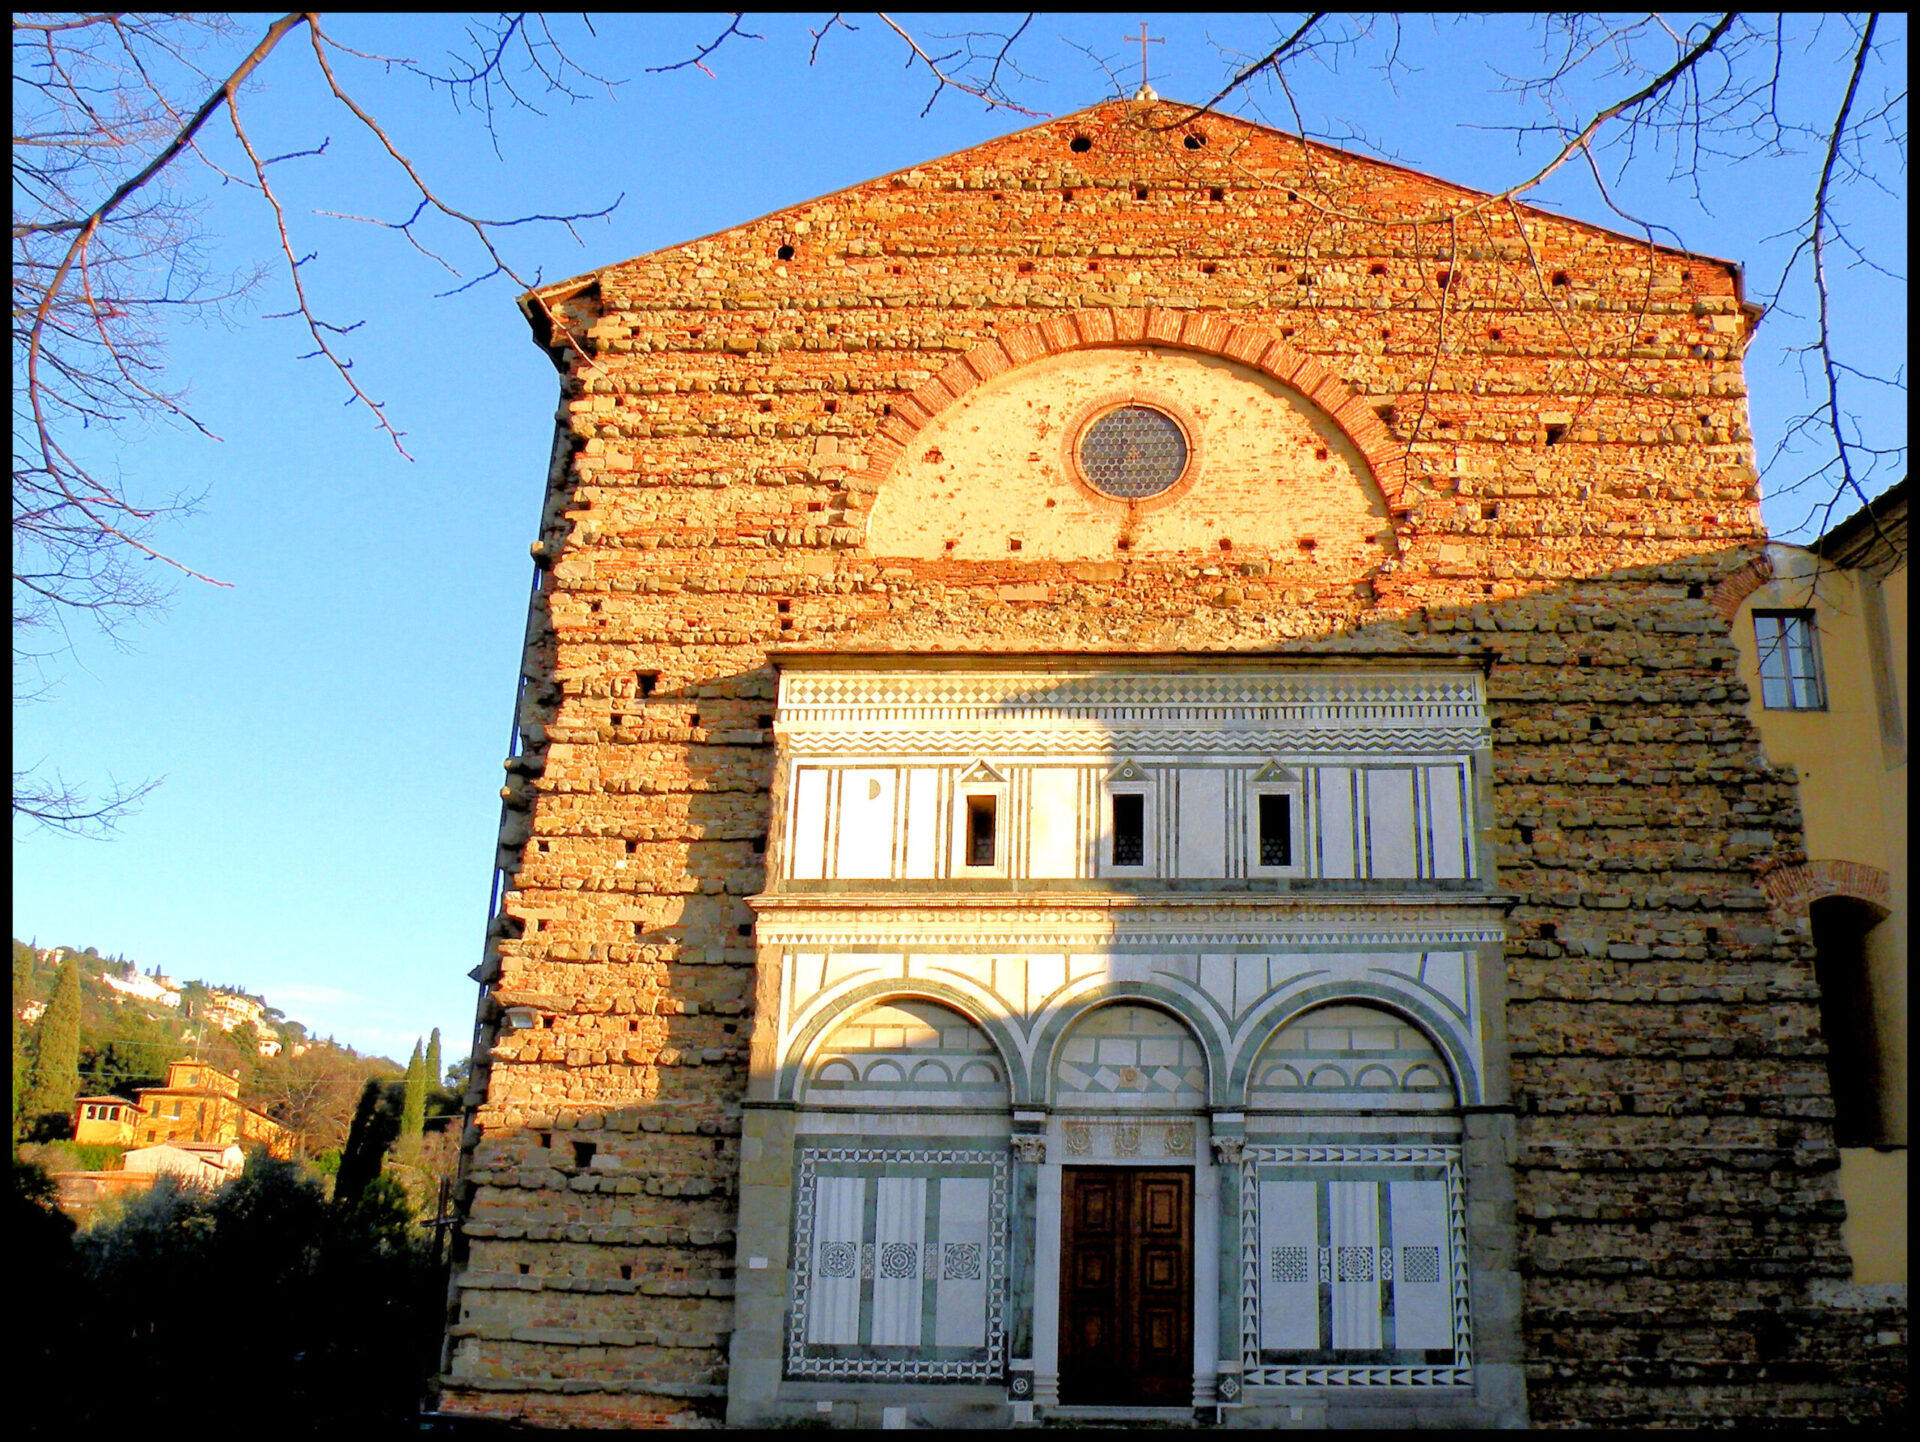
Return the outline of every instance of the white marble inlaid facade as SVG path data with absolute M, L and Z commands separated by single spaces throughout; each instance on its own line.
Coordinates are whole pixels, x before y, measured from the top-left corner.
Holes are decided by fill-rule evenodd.
M 762 979 L 755 1039 L 760 1103 L 791 1111 L 795 1151 L 785 1376 L 853 1382 L 984 1381 L 1023 1367 L 1038 1405 L 1056 1401 L 1061 1168 L 1081 1165 L 1194 1168 L 1195 1405 L 1271 1386 L 1457 1386 L 1470 1379 L 1459 1107 L 1482 1101 L 1487 1076 L 1480 978 L 1505 937 L 1483 864 L 1489 735 L 1481 677 L 1465 669 L 1286 667 L 916 667 L 900 662 L 783 671 L 776 722 L 778 805 L 766 893 L 753 899 Z M 1009 1269 L 1009 1179 L 1015 1166 L 1038 1166 L 1027 1183 L 1028 1270 Z M 1031 1318 L 1032 1358 L 1007 1357 L 1008 1309 Z
M 1478 874 L 1474 842 L 1475 753 L 1486 745 L 1485 709 L 1478 676 L 1216 676 L 820 675 L 783 676 L 777 726 L 789 767 L 781 875 L 789 881 L 1082 880 L 1104 878 L 1215 880 L 1260 876 L 1368 880 L 1463 880 Z M 1289 804 L 1287 861 L 1263 860 L 1259 799 L 1264 795 L 1286 796 Z M 1119 860 L 1113 799 L 1124 793 L 1143 803 L 1144 848 L 1138 862 Z M 967 828 L 970 798 L 995 803 L 993 859 L 982 864 L 970 851 Z

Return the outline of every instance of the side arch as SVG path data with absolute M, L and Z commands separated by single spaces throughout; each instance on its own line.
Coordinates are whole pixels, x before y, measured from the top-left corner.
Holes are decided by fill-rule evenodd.
M 1891 907 L 1891 882 L 1887 871 L 1864 863 L 1844 860 L 1812 860 L 1802 864 L 1779 866 L 1765 873 L 1761 878 L 1762 884 L 1774 904 L 1804 917 L 1814 901 L 1832 897 L 1842 897 L 1866 903 L 1885 914 Z
M 1022 1053 L 1017 1041 L 990 1007 L 958 988 L 940 982 L 915 978 L 888 977 L 856 986 L 814 1015 L 787 1043 L 777 1069 L 774 1092 L 777 1100 L 796 1101 L 802 1075 L 832 1031 L 866 1008 L 891 1001 L 923 1001 L 947 1008 L 980 1030 L 992 1043 L 1015 1105 L 1023 1104 L 1027 1072 L 1018 1061 Z
M 1147 344 L 1184 349 L 1233 359 L 1297 391 L 1325 411 L 1359 451 L 1394 516 L 1406 514 L 1404 454 L 1364 396 L 1319 360 L 1295 350 L 1263 327 L 1236 325 L 1221 313 L 1150 307 L 1133 309 L 1086 309 L 1020 327 L 974 346 L 893 406 L 868 445 L 862 478 L 877 487 L 920 430 L 944 410 L 983 382 L 1041 357 L 1075 350 Z
M 1240 1031 L 1244 1039 L 1236 1052 L 1219 1104 L 1238 1108 L 1245 1103 L 1254 1066 L 1273 1036 L 1305 1012 L 1326 1005 L 1343 1002 L 1374 1007 L 1395 1014 L 1424 1033 L 1445 1062 L 1459 1103 L 1464 1106 L 1481 1103 L 1483 1087 L 1468 1039 L 1455 1023 L 1419 999 L 1365 983 L 1337 982 L 1311 987 L 1272 999 L 1265 1008 L 1255 1013 Z

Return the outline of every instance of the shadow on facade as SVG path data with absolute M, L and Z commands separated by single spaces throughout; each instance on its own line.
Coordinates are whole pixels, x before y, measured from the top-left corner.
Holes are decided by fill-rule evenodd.
M 1290 637 L 1292 609 L 1255 580 L 1196 583 L 1187 609 L 1148 620 L 1149 594 L 1055 578 L 1050 602 L 997 607 L 993 654 L 943 669 L 911 613 L 879 611 L 792 675 L 1019 672 L 1033 681 L 1018 708 L 909 726 L 782 722 L 774 749 L 773 668 L 564 696 L 524 769 L 530 809 L 480 1006 L 481 1127 L 470 1127 L 443 1407 L 554 1422 L 698 1416 L 763 1421 L 987 1423 L 1073 1401 L 1074 1296 L 1058 1269 L 1089 1223 L 1073 1206 L 1125 1176 L 1188 1175 L 1186 1394 L 1166 1397 L 1259 1420 L 1258 1402 L 1302 1406 L 1327 1421 L 1376 1406 L 1468 1420 L 1654 1420 L 1683 1385 L 1710 1414 L 1739 1417 L 1793 1379 L 1821 1415 L 1870 1416 L 1890 1385 L 1879 1313 L 1830 1304 L 1845 1277 L 1832 1110 L 1810 938 L 1771 907 L 1758 876 L 1803 859 L 1794 786 L 1761 758 L 1720 585 L 1748 556 L 1724 551 L 1451 605 L 1363 580 L 1354 625 Z M 991 742 L 1010 717 L 1049 730 L 1050 671 L 1080 671 L 1117 677 L 1354 678 L 1355 695 L 1297 704 L 1375 709 L 1371 738 L 1244 696 L 1226 740 L 1149 748 L 1132 721 L 1076 733 L 1070 799 L 1084 875 L 1031 875 L 1033 780 Z M 823 771 L 938 770 L 931 847 L 964 855 L 978 833 L 969 797 L 992 797 L 995 863 L 909 876 L 910 825 L 874 875 L 829 875 L 840 839 L 824 830 L 818 876 L 795 873 L 801 735 L 824 741 Z M 1113 850 L 1142 795 L 1141 848 L 1203 846 L 1187 772 L 1233 770 L 1215 875 L 1118 875 Z M 1436 676 L 1485 687 L 1478 748 L 1423 701 L 1387 695 L 1395 679 Z M 1465 865 L 1445 875 L 1430 800 L 1458 761 Z M 1298 859 L 1260 875 L 1260 796 L 1289 797 Z M 1112 705 L 1175 712 L 1168 733 L 1222 732 L 1206 701 L 1167 695 Z M 1414 822 L 1405 875 L 1364 862 L 1377 823 Z M 1348 874 L 1325 867 L 1331 794 L 1349 798 Z M 1005 567 L 925 563 L 916 582 L 997 584 Z M 1416 1325 L 1418 1360 L 1393 1335 L 1432 1284 L 1445 1300 Z M 997 1061 L 1003 1094 L 967 1094 L 967 1064 Z M 1029 990 L 1035 957 L 1059 955 L 1058 984 Z M 1019 999 L 992 968 L 1024 957 Z M 903 1040 L 915 1018 L 937 1044 L 921 1056 Z M 1425 1370 L 1422 1381 L 1365 1378 L 1367 1369 Z M 896 776 L 891 816 L 920 804 Z

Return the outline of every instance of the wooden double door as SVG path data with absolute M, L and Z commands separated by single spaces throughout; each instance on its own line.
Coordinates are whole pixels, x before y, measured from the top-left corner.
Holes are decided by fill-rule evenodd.
M 1063 1405 L 1187 1406 L 1191 1401 L 1193 1378 L 1193 1179 L 1192 1170 L 1069 1166 L 1063 1170 L 1062 1213 L 1060 1384 Z

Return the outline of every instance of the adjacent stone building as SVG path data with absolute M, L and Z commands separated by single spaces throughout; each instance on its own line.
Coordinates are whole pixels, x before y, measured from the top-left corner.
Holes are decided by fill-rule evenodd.
M 1150 99 L 1107 104 L 528 296 L 524 309 L 561 375 L 476 1035 L 441 1410 L 559 1425 L 1016 1425 L 1049 1417 L 1194 1418 L 1231 1425 L 1680 1423 L 1871 1418 L 1896 1405 L 1906 1325 L 1891 1296 L 1852 1289 L 1812 945 L 1762 878 L 1806 860 L 1795 786 L 1760 751 L 1724 592 L 1763 546 L 1740 355 L 1757 319 L 1731 263 L 1660 248 L 1259 127 Z

